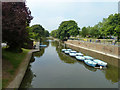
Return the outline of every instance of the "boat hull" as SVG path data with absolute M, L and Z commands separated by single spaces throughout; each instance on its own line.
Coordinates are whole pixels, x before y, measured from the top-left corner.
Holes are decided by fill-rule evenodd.
M 84 61 L 88 66 L 95 67 L 97 66 L 97 63 L 93 62 L 95 61 L 88 60 L 84 60 Z
M 62 52 L 66 51 L 66 49 L 62 49 Z
M 83 56 L 83 54 L 81 53 L 76 53 L 76 56 Z
M 76 59 L 82 61 L 86 60 L 85 59 L 84 57 L 80 56 L 76 56 Z
M 92 60 L 94 59 L 90 56 L 85 56 L 83 57 L 87 60 Z
M 71 52 L 69 51 L 65 51 L 64 50 L 65 54 L 69 54 Z
M 41 47 L 46 47 L 48 45 L 38 45 Z
M 69 53 L 70 56 L 75 57 L 76 55 L 77 54 L 71 53 Z
M 92 60 L 100 66 L 106 67 L 107 65 L 107 63 L 103 61 L 96 59 L 94 60 Z

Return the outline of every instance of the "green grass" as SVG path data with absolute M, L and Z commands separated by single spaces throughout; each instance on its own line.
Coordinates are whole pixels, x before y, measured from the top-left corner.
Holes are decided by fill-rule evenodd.
M 3 88 L 7 85 L 9 80 L 7 79 L 3 79 L 2 82 L 2 86 Z
M 11 69 L 6 70 L 8 74 L 9 73 L 11 73 L 9 74 L 13 76 L 21 63 L 25 58 L 27 54 L 30 50 L 26 49 L 21 49 L 24 51 L 21 53 L 16 53 L 4 50 L 6 49 L 4 48 L 2 48 L 2 57 L 4 61 L 4 59 L 10 62 L 13 67 L 12 71 Z M 9 80 L 10 79 L 4 79 L 3 78 L 2 83 L 3 88 L 8 84 Z
M 18 68 L 20 64 L 24 59 L 26 55 L 30 50 L 26 49 L 25 50 L 24 48 L 22 53 L 16 53 L 8 51 L 7 51 L 4 49 L 2 49 L 2 58 L 9 61 L 13 66 L 14 68 Z

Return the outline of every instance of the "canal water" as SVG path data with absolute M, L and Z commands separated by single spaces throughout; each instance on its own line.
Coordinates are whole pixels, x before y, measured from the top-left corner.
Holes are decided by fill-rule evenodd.
M 61 49 L 65 47 L 61 44 L 62 43 L 55 41 L 49 40 L 42 43 L 47 44 L 47 47 L 43 48 L 40 48 L 40 51 L 35 53 L 33 53 L 33 58 L 32 56 L 31 61 L 26 73 L 26 74 L 21 84 L 20 88 L 118 88 L 118 81 L 119 83 L 118 74 L 118 68 L 109 64 L 110 65 L 106 68 L 102 69 L 96 69 L 92 67 L 87 66 L 84 62 L 78 61 L 76 59 L 69 56 L 60 51 L 62 50 Z

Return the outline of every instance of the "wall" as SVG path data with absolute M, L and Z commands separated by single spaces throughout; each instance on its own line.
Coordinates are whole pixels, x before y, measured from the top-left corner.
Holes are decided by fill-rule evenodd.
M 96 43 L 85 42 L 81 42 L 76 40 L 68 40 L 68 41 L 64 43 L 68 44 L 67 43 L 79 46 L 80 47 L 89 48 L 87 49 L 95 50 L 101 52 L 102 52 L 102 53 L 107 55 L 108 54 L 114 57 L 119 57 L 120 59 L 120 47 L 119 47 L 112 45 L 108 45 Z
M 70 40 L 65 42 L 67 46 L 68 47 L 77 51 L 81 52 L 85 55 L 91 56 L 97 59 L 103 60 L 104 61 L 111 65 L 115 66 L 120 68 L 120 66 L 118 64 L 120 60 L 120 56 L 118 59 L 118 50 L 120 53 L 120 47 L 105 45 L 95 43 L 83 42 L 82 42 L 75 40 Z

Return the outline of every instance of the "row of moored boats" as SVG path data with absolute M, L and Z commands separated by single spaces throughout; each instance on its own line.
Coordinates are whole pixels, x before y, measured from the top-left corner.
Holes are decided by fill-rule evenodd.
M 98 59 L 94 59 L 93 57 L 89 56 L 85 56 L 80 52 L 75 51 L 71 49 L 62 49 L 62 52 L 66 53 L 64 54 L 68 54 L 73 57 L 74 57 L 78 60 L 83 61 L 88 65 L 94 67 L 100 67 L 101 68 L 102 67 L 106 67 L 107 65 L 107 63 L 103 61 Z

